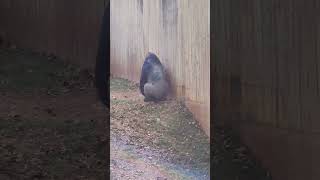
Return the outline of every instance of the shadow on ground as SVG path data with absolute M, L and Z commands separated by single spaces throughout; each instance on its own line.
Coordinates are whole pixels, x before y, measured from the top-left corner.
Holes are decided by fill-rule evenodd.
M 0 179 L 105 179 L 106 175 L 106 162 L 107 154 L 106 150 L 107 138 L 105 135 L 108 128 L 104 125 L 107 118 L 106 110 L 97 102 L 95 92 L 92 81 L 92 75 L 87 70 L 81 70 L 75 66 L 62 63 L 59 59 L 25 51 L 14 49 L 0 49 L 0 126 Z

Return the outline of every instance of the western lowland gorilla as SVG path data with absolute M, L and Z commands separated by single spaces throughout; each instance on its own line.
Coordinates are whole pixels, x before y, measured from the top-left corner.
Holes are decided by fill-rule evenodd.
M 145 96 L 144 102 L 152 101 L 156 102 L 158 101 L 165 100 L 167 95 L 168 95 L 169 89 L 169 85 L 167 75 L 165 70 L 158 57 L 153 53 L 149 52 L 146 57 L 144 63 L 142 67 L 140 81 L 140 88 L 141 94 Z
M 110 72 L 109 68 L 110 63 L 110 3 L 109 1 L 104 11 L 104 14 L 102 20 L 100 34 L 99 39 L 98 50 L 96 58 L 95 75 L 95 82 L 99 99 L 101 100 L 104 105 L 109 106 L 108 96 L 109 94 L 109 74 Z

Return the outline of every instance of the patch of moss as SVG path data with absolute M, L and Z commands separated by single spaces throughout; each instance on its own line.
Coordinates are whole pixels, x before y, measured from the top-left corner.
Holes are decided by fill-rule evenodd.
M 138 85 L 134 84 L 127 80 L 122 78 L 111 78 L 110 81 L 110 91 L 123 91 L 135 89 L 137 86 Z

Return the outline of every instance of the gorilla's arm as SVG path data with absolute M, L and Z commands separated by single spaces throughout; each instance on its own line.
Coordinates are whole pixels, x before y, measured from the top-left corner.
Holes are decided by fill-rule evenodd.
M 142 69 L 140 80 L 140 90 L 143 95 L 144 95 L 144 86 L 147 82 L 148 81 L 148 77 L 152 70 L 152 65 L 148 62 L 144 62 Z

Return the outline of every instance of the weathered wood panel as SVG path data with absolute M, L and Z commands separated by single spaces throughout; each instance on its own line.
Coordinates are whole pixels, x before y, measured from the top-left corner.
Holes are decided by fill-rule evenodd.
M 133 81 L 138 82 L 140 77 L 140 73 L 144 58 L 148 51 L 156 53 L 167 69 L 170 75 L 173 87 L 173 94 L 179 97 L 185 97 L 187 106 L 189 107 L 207 134 L 209 135 L 210 123 L 210 57 L 209 53 L 210 47 L 209 4 L 209 0 L 155 0 L 151 1 L 147 0 L 111 0 L 111 73 L 116 76 L 125 78 Z
M 106 0 L 96 0 L 92 1 L 80 0 L 53 0 L 30 0 L 26 1 L 20 0 L 0 0 L 0 30 L 6 33 L 8 39 L 18 47 L 30 49 L 36 51 L 40 51 L 54 54 L 74 63 L 78 64 L 84 67 L 93 68 L 94 66 L 97 49 L 97 41 L 102 17 Z
M 276 179 L 319 179 L 320 163 L 319 157 L 315 152 L 319 149 L 320 111 L 319 66 L 320 58 L 319 54 L 320 32 L 319 20 L 320 14 L 320 2 L 315 0 L 306 1 L 294 0 L 245 0 L 241 1 L 225 0 L 213 0 L 213 9 L 211 9 L 212 21 L 213 70 L 213 98 L 215 102 L 213 116 L 216 123 L 227 124 L 239 129 L 245 141 L 272 171 Z

